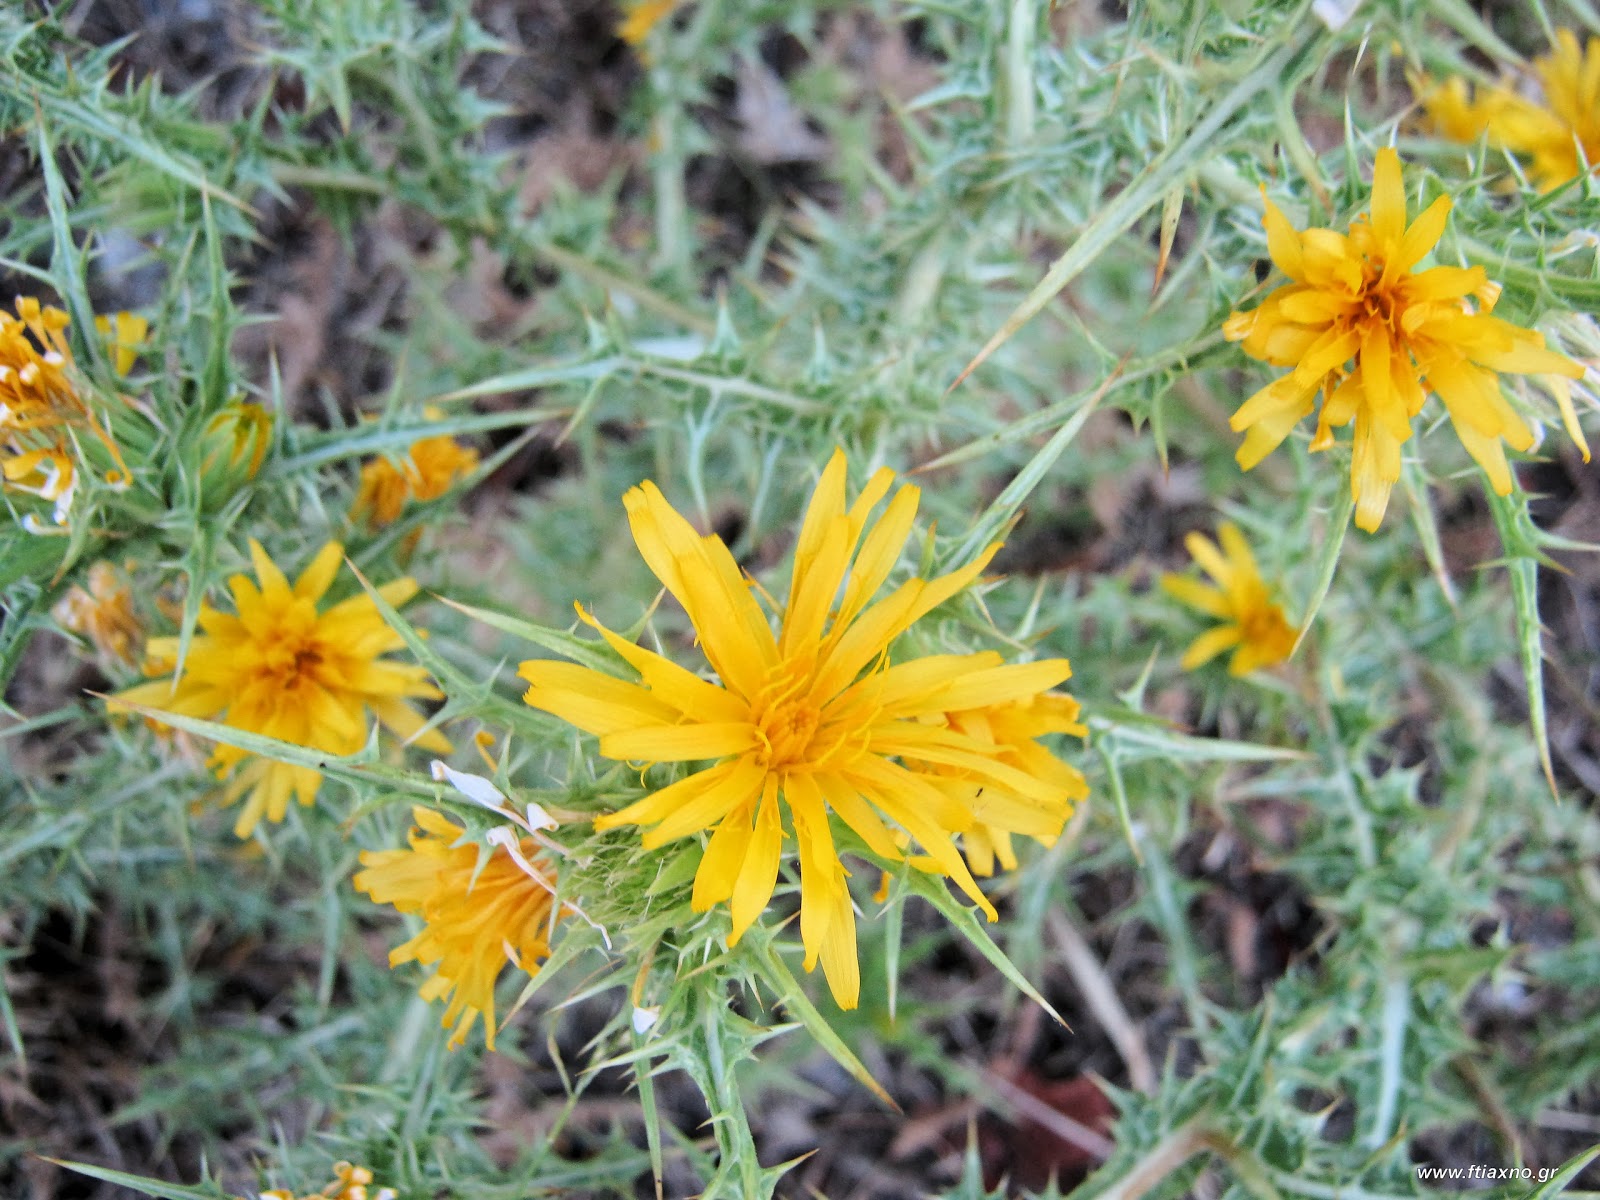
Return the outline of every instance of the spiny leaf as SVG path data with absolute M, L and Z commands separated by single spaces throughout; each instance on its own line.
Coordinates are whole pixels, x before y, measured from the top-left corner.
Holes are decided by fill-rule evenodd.
M 1108 201 L 1087 224 L 1070 247 L 1052 264 L 1047 273 L 964 368 L 948 390 L 958 387 L 969 375 L 1060 293 L 1069 283 L 1128 230 L 1199 160 L 1216 153 L 1221 135 L 1234 116 L 1267 87 L 1290 87 L 1291 65 L 1305 58 L 1305 52 L 1314 43 L 1294 34 L 1282 44 L 1269 44 L 1247 69 L 1243 78 L 1194 125 L 1185 138 L 1160 155 L 1122 191 Z

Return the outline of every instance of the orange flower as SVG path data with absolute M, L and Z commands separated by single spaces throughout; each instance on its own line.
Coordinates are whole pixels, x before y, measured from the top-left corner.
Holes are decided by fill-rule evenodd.
M 644 43 L 653 29 L 676 8 L 680 0 L 627 0 L 624 6 L 625 12 L 624 18 L 618 27 L 618 35 L 631 46 L 638 47 Z
M 12 490 L 32 494 L 53 505 L 54 522 L 65 525 L 77 487 L 80 451 L 74 439 L 79 432 L 94 436 L 115 465 L 106 475 L 107 483 L 126 487 L 129 473 L 108 427 L 77 387 L 72 374 L 73 357 L 64 332 L 70 323 L 66 313 L 28 296 L 16 299 L 17 319 L 0 312 L 0 475 Z M 118 374 L 130 370 L 148 327 L 143 318 L 120 312 L 113 322 L 99 317 L 96 324 L 111 342 Z
M 1557 30 L 1555 48 L 1535 61 L 1533 69 L 1542 86 L 1543 103 L 1529 99 L 1506 85 L 1480 89 L 1475 97 L 1462 79 L 1452 78 L 1424 93 L 1422 102 L 1430 125 L 1441 135 L 1454 141 L 1473 142 L 1486 133 L 1491 143 L 1527 158 L 1529 173 L 1540 190 L 1549 191 L 1587 171 L 1600 170 L 1600 37 L 1590 37 L 1582 49 L 1571 30 Z
M 446 435 L 420 439 L 411 446 L 406 456 L 398 465 L 386 458 L 373 459 L 362 466 L 358 491 L 351 513 L 353 521 L 367 520 L 374 526 L 388 525 L 398 518 L 409 500 L 427 501 L 443 495 L 459 479 L 471 473 L 479 461 L 478 453 Z
M 404 641 L 383 619 L 370 597 L 362 592 L 319 612 L 318 603 L 331 585 L 344 556 L 339 543 L 326 544 L 292 586 L 257 541 L 249 545 L 259 585 L 241 574 L 228 580 L 238 616 L 202 605 L 199 621 L 203 633 L 191 640 L 182 673 L 135 686 L 111 698 L 112 712 L 134 705 L 222 722 L 234 728 L 334 754 L 351 755 L 367 744 L 368 710 L 397 735 L 438 753 L 449 753 L 450 742 L 426 724 L 407 698 L 439 698 L 442 694 L 426 681 L 426 669 L 381 658 Z M 284 818 L 291 793 L 305 806 L 313 803 L 322 775 L 311 767 L 255 758 L 224 789 L 224 804 L 249 795 L 234 832 L 247 837 L 263 817 L 276 823 Z M 178 637 L 151 638 L 147 648 L 149 673 L 172 672 L 177 668 Z M 225 744 L 215 750 L 211 763 L 220 778 L 228 778 L 251 754 Z M 377 589 L 389 604 L 401 604 L 418 590 L 414 581 L 404 577 Z
M 52 610 L 52 615 L 64 629 L 88 638 L 101 656 L 129 667 L 134 667 L 144 630 L 134 610 L 130 587 L 111 565 L 103 561 L 93 564 L 88 573 L 86 589 L 74 584 Z
M 1231 428 L 1247 433 L 1236 459 L 1246 471 L 1262 460 L 1323 399 L 1311 450 L 1331 448 L 1334 428 L 1354 423 L 1351 481 L 1359 529 L 1377 530 L 1401 468 L 1401 451 L 1430 392 L 1439 396 L 1462 443 L 1503 496 L 1513 484 L 1502 444 L 1524 451 L 1534 445 L 1533 431 L 1503 395 L 1498 373 L 1537 374 L 1555 396 L 1569 433 L 1588 455 L 1566 382 L 1585 373 L 1576 362 L 1545 348 L 1543 336 L 1490 315 L 1500 290 L 1479 266 L 1415 269 L 1443 235 L 1452 201 L 1441 196 L 1409 225 L 1399 157 L 1391 147 L 1377 152 L 1370 213 L 1353 221 L 1348 235 L 1317 227 L 1298 233 L 1270 200 L 1264 202 L 1268 253 L 1292 282 L 1276 289 L 1255 310 L 1234 312 L 1224 325 L 1223 334 L 1254 358 L 1294 369 L 1251 396 L 1231 418 Z
M 898 861 L 912 839 L 923 851 L 913 864 L 951 879 L 994 921 L 998 913 L 975 882 L 953 839 L 983 825 L 1049 840 L 1060 833 L 1082 779 L 1030 738 L 1071 724 L 1067 700 L 1048 693 L 1071 675 L 1064 658 L 1006 665 L 995 652 L 890 657 L 895 642 L 925 616 L 972 584 L 1000 546 L 991 544 L 967 565 L 940 577 L 908 579 L 881 596 L 911 533 L 921 492 L 907 484 L 888 497 L 894 473 L 877 471 L 853 503 L 847 502 L 846 456 L 836 451 L 817 486 L 801 527 L 786 606 L 775 630 L 750 583 L 719 536 L 701 536 L 648 480 L 623 497 L 634 539 L 647 564 L 689 615 L 716 681 L 702 677 L 584 617 L 639 676 L 634 684 L 580 665 L 542 660 L 521 663 L 526 703 L 598 736 L 601 756 L 629 762 L 707 764 L 624 809 L 595 819 L 596 829 L 649 825 L 640 842 L 646 850 L 708 832 L 690 903 L 696 912 L 729 903 L 734 945 L 760 916 L 774 892 L 786 840 L 795 843 L 800 869 L 800 930 L 807 971 L 820 962 L 833 996 L 843 1009 L 857 1006 L 860 984 L 854 907 L 834 831 L 834 816 L 879 857 Z M 947 720 L 960 713 L 968 729 Z
M 1214 587 L 1182 575 L 1168 574 L 1160 579 L 1163 589 L 1184 603 L 1224 623 L 1198 637 L 1186 651 L 1180 664 L 1184 670 L 1194 670 L 1230 648 L 1235 648 L 1228 670 L 1236 677 L 1287 660 L 1294 647 L 1298 634 L 1285 618 L 1282 608 L 1272 599 L 1244 537 L 1235 524 L 1226 521 L 1219 528 L 1221 549 L 1202 534 L 1192 532 L 1184 540 L 1192 558 L 1217 583 Z
M 353 886 L 379 903 L 391 904 L 401 912 L 421 914 L 424 930 L 389 954 L 391 967 L 410 961 L 439 965 L 418 993 L 426 1000 L 451 998 L 441 1023 L 453 1030 L 449 1046 L 461 1045 L 479 1014 L 484 1016 L 486 1045 L 493 1051 L 495 1028 L 494 986 L 506 963 L 532 974 L 550 953 L 548 937 L 553 921 L 553 872 L 531 838 L 523 838 L 515 856 L 502 844 L 485 855 L 476 841 L 460 842 L 465 830 L 434 810 L 417 806 L 407 849 L 361 852 L 362 871 L 353 876 Z
M 305 1196 L 301 1200 L 397 1200 L 398 1193 L 393 1187 L 382 1186 L 369 1190 L 375 1175 L 370 1169 L 342 1161 L 334 1164 L 335 1180 L 319 1192 Z M 292 1192 L 285 1189 L 270 1189 L 260 1193 L 260 1200 L 296 1200 Z

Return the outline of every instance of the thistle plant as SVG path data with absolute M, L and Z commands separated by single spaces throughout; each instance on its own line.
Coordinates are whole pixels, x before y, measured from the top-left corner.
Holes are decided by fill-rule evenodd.
M 230 11 L 199 74 L 146 38 L 64 11 L 0 10 L 0 111 L 11 134 L 0 344 L 0 679 L 0 929 L 0 1187 L 191 1198 L 632 1195 L 1412 1196 L 1486 1179 L 1519 1196 L 1594 1184 L 1596 776 L 1584 490 L 1600 337 L 1590 114 L 1594 13 L 1574 0 L 1481 18 L 1459 3 L 951 4 L 297 5 L 267 0 Z

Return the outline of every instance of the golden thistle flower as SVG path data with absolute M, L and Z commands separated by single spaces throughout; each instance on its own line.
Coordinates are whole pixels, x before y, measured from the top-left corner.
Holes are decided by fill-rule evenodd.
M 87 577 L 88 588 L 73 585 L 52 609 L 52 615 L 63 628 L 88 639 L 101 657 L 131 667 L 136 664 L 143 628 L 134 610 L 131 589 L 115 568 L 103 561 L 92 564 Z
M 1535 60 L 1533 68 L 1542 85 L 1543 103 L 1536 103 L 1506 85 L 1480 89 L 1475 97 L 1463 80 L 1453 78 L 1424 92 L 1422 101 L 1428 122 L 1442 137 L 1470 143 L 1486 133 L 1491 143 L 1529 159 L 1528 172 L 1539 189 L 1548 191 L 1579 176 L 1585 170 L 1600 170 L 1600 37 L 1590 37 L 1582 49 L 1571 30 L 1557 30 L 1557 43 L 1551 52 Z
M 373 1172 L 367 1168 L 340 1161 L 333 1166 L 336 1179 L 319 1192 L 306 1196 L 301 1200 L 397 1200 L 398 1194 L 394 1188 L 384 1186 L 369 1190 L 374 1178 Z M 261 1193 L 259 1200 L 297 1200 L 291 1191 L 284 1189 L 270 1189 Z
M 1235 649 L 1228 668 L 1235 677 L 1288 659 L 1298 635 L 1268 591 L 1252 553 L 1240 531 L 1231 521 L 1219 525 L 1221 548 L 1200 533 L 1190 533 L 1184 542 L 1193 560 L 1216 582 L 1216 587 L 1176 573 L 1163 575 L 1160 586 L 1179 601 L 1224 623 L 1204 633 L 1189 646 L 1180 663 L 1184 670 L 1195 670 L 1229 648 Z
M 471 473 L 479 461 L 478 453 L 448 436 L 423 438 L 413 444 L 399 465 L 381 456 L 362 465 L 357 495 L 351 509 L 352 521 L 368 520 L 375 527 L 389 524 L 398 518 L 409 500 L 427 501 L 441 496 L 459 479 Z
M 644 43 L 653 29 L 676 8 L 680 0 L 626 0 L 624 7 L 624 18 L 618 26 L 618 35 L 631 46 L 638 47 Z
M 985 789 L 984 821 L 998 830 L 1048 839 L 1059 834 L 1078 789 L 1075 774 L 1020 733 L 1010 755 L 994 753 L 997 741 L 955 727 L 946 715 L 1035 703 L 1071 673 L 1064 659 L 1005 666 L 995 652 L 913 658 L 891 665 L 889 647 L 915 622 L 974 582 L 999 547 L 991 545 L 969 566 L 934 579 L 913 578 L 877 600 L 912 529 L 920 491 L 902 486 L 875 522 L 868 516 L 890 490 L 892 471 L 877 471 L 855 502 L 846 506 L 846 459 L 835 452 L 811 500 L 796 547 L 791 585 L 777 633 L 721 538 L 700 536 L 649 481 L 624 496 L 634 541 L 655 575 L 687 611 L 716 679 L 710 681 L 624 639 L 581 613 L 640 677 L 632 684 L 582 666 L 542 660 L 522 663 L 527 703 L 598 736 L 603 757 L 645 763 L 715 761 L 623 810 L 596 819 L 597 829 L 646 824 L 645 849 L 710 830 L 691 898 L 696 912 L 730 901 L 734 944 L 764 909 L 775 887 L 787 819 L 800 856 L 801 933 L 807 971 L 820 962 L 839 1005 L 854 1008 L 859 994 L 854 912 L 831 826 L 830 811 L 882 859 L 900 860 L 906 835 L 922 846 L 917 866 L 949 876 L 994 920 L 996 912 L 975 883 L 952 838 L 979 828 L 976 787 Z M 955 786 L 933 768 L 963 776 Z
M 422 932 L 390 953 L 390 967 L 411 961 L 439 965 L 419 993 L 427 1001 L 450 997 L 442 1024 L 453 1029 L 449 1046 L 461 1045 L 479 1014 L 484 1016 L 486 1045 L 493 1051 L 495 1028 L 494 985 L 506 962 L 532 975 L 550 952 L 548 938 L 554 919 L 552 893 L 554 874 L 531 838 L 523 838 L 516 857 L 504 845 L 494 847 L 485 860 L 476 841 L 461 842 L 464 830 L 439 813 L 421 806 L 414 808 L 408 849 L 361 852 L 362 870 L 352 878 L 356 889 L 405 913 L 420 913 L 425 926 Z
M 1248 431 L 1236 458 L 1248 471 L 1280 443 L 1323 397 L 1311 450 L 1325 450 L 1333 444 L 1332 429 L 1354 422 L 1351 480 L 1358 528 L 1376 531 L 1401 468 L 1400 448 L 1431 391 L 1440 397 L 1460 439 L 1502 496 L 1513 484 L 1502 441 L 1524 451 L 1533 445 L 1534 433 L 1504 397 L 1497 373 L 1540 374 L 1555 395 L 1569 433 L 1588 455 L 1564 378 L 1581 378 L 1583 367 L 1546 347 L 1542 335 L 1489 315 L 1500 290 L 1479 266 L 1414 269 L 1438 242 L 1452 203 L 1441 196 L 1409 226 L 1399 158 L 1391 147 L 1377 152 L 1370 214 L 1356 218 L 1347 236 L 1330 229 L 1296 230 L 1264 195 L 1268 250 L 1275 264 L 1293 281 L 1273 291 L 1257 309 L 1232 313 L 1222 331 L 1254 358 L 1295 369 L 1252 395 L 1230 419 L 1233 430 Z
M 1413 82 L 1420 93 L 1426 124 L 1432 131 L 1449 140 L 1464 143 L 1476 142 L 1489 128 L 1496 115 L 1513 95 L 1501 89 L 1479 90 L 1476 95 L 1464 79 L 1453 77 L 1437 83 L 1426 80 Z
M 424 719 L 405 698 L 438 699 L 442 694 L 427 681 L 425 668 L 383 660 L 380 656 L 403 646 L 403 639 L 383 619 L 369 596 L 360 593 L 319 612 L 318 604 L 336 575 L 344 553 L 339 543 L 326 544 L 292 585 L 253 538 L 249 547 L 259 586 L 242 574 L 229 579 L 237 617 L 202 604 L 198 622 L 203 633 L 191 639 L 182 673 L 135 686 L 111 698 L 113 712 L 133 705 L 222 722 L 234 728 L 338 755 L 354 754 L 367 742 L 367 709 L 397 735 L 433 752 L 448 753 L 451 744 L 435 730 L 423 731 Z M 291 793 L 310 806 L 320 785 L 321 774 L 311 767 L 255 758 L 232 778 L 222 794 L 226 805 L 249 793 L 234 832 L 248 837 L 264 815 L 272 823 L 283 820 Z M 177 669 L 178 637 L 151 638 L 147 648 L 147 674 L 170 673 Z M 210 762 L 218 778 L 227 779 L 251 754 L 224 744 L 216 749 Z M 399 605 L 416 593 L 416 582 L 402 577 L 377 589 L 389 604 Z
M 109 430 L 79 392 L 71 376 L 73 357 L 64 333 L 70 322 L 66 313 L 28 296 L 16 299 L 17 319 L 0 311 L 0 474 L 13 490 L 32 494 L 52 504 L 55 522 L 65 524 L 76 489 L 79 455 L 73 439 L 78 430 L 92 434 L 104 447 L 116 466 L 106 476 L 108 483 L 125 487 L 129 474 Z M 101 316 L 95 323 L 110 341 L 119 375 L 130 370 L 148 327 L 143 318 L 120 312 L 113 322 Z

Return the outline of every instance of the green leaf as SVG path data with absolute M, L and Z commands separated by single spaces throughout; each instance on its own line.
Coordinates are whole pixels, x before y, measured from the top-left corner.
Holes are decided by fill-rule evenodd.
M 1018 472 L 974 524 L 962 542 L 945 557 L 943 569 L 948 570 L 969 562 L 993 541 L 1001 537 L 1034 489 L 1077 436 L 1120 372 L 1119 365 L 1040 449 L 1022 470 Z
M 1237 84 L 1201 118 L 1181 141 L 1173 144 L 1145 168 L 1127 187 L 1110 199 L 1083 228 L 1076 240 L 1051 266 L 1043 278 L 983 346 L 951 385 L 952 390 L 1059 294 L 1073 280 L 1179 183 L 1186 172 L 1202 159 L 1216 154 L 1229 121 L 1261 92 L 1269 88 L 1289 89 L 1293 63 L 1305 61 L 1316 40 L 1295 34 L 1282 44 L 1268 43 Z M 1316 28 L 1310 23 L 1299 23 L 1302 28 Z
M 955 898 L 946 886 L 943 877 L 920 871 L 910 871 L 905 878 L 906 886 L 915 894 L 927 900 L 1014 986 L 1060 1024 L 1067 1026 L 1061 1016 L 982 928 L 974 911 Z
M 181 1185 L 93 1165 L 46 1157 L 46 1161 L 85 1176 L 121 1186 L 161 1200 L 228 1200 L 228 1196 L 216 1182 L 205 1188 Z
M 602 643 L 580 638 L 573 633 L 537 624 L 507 615 L 457 602 L 442 595 L 436 595 L 441 602 L 473 619 L 552 651 L 576 662 L 613 677 L 628 678 L 624 664 Z
M 1543 680 L 1542 630 L 1538 610 L 1537 585 L 1538 555 L 1526 496 L 1520 490 L 1502 498 L 1487 488 L 1486 494 L 1505 554 L 1511 585 L 1519 656 L 1526 685 L 1530 724 L 1536 743 L 1540 764 L 1552 796 L 1557 794 L 1548 737 L 1548 725 Z
M 1089 721 L 1098 741 L 1111 743 L 1120 758 L 1130 761 L 1153 758 L 1179 762 L 1253 762 L 1306 760 L 1316 756 L 1305 751 L 1216 738 L 1201 738 L 1153 726 L 1113 724 L 1097 717 Z
M 899 1107 L 812 1003 L 789 968 L 777 953 L 770 936 L 765 936 L 752 957 L 756 972 L 787 1010 L 848 1073 L 894 1111 L 899 1112 Z M 759 935 L 753 928 L 745 936 Z
M 1596 1145 L 1576 1155 L 1565 1162 L 1548 1181 L 1523 1195 L 1519 1200 L 1550 1200 L 1564 1192 L 1571 1183 L 1575 1182 L 1586 1167 L 1600 1155 L 1600 1145 Z
M 1316 581 L 1301 622 L 1295 646 L 1291 651 L 1291 658 L 1303 642 L 1330 590 L 1337 568 L 1343 543 L 1348 532 L 1355 504 L 1348 478 L 1342 483 L 1340 493 L 1328 522 L 1326 539 L 1318 565 Z

